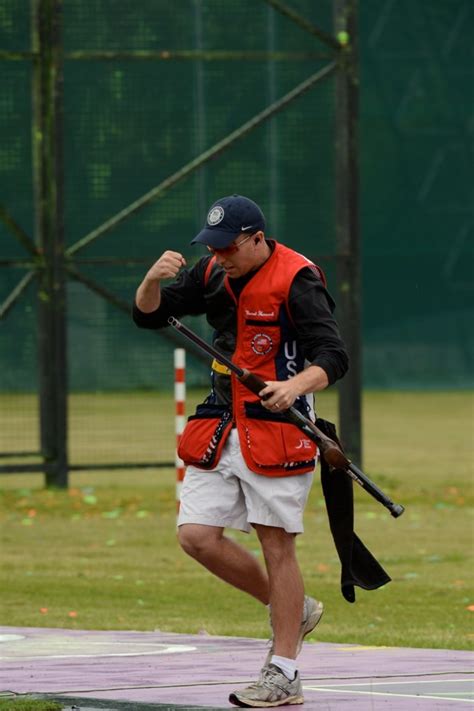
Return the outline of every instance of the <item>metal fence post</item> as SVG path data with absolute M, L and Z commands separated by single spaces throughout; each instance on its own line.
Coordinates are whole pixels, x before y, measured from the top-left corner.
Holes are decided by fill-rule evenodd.
M 334 17 L 336 37 L 342 46 L 340 53 L 340 66 L 336 81 L 336 221 L 338 302 L 339 310 L 338 318 L 350 357 L 350 370 L 339 386 L 339 411 L 341 438 L 350 458 L 361 464 L 362 460 L 361 377 L 361 300 L 360 245 L 358 211 L 358 98 L 359 90 L 357 46 L 357 0 L 334 0 Z
M 38 353 L 41 447 L 47 486 L 67 487 L 68 481 L 67 429 L 66 301 L 66 282 L 64 264 L 62 141 L 62 94 L 63 82 L 61 36 L 62 0 L 32 0 L 32 47 L 35 54 L 33 74 L 33 163 L 35 194 L 35 222 L 36 242 L 43 260 L 38 272 Z

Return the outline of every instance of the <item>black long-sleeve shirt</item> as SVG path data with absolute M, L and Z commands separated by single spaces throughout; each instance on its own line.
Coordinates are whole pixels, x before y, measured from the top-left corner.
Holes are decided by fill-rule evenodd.
M 295 276 L 289 292 L 288 306 L 302 352 L 309 364 L 319 366 L 326 372 L 330 385 L 343 376 L 348 368 L 348 356 L 333 314 L 335 306 L 332 298 L 315 271 L 309 267 L 303 269 Z M 221 347 L 221 351 L 232 355 L 235 346 L 236 330 L 236 306 L 230 295 L 225 290 L 219 291 L 219 299 L 209 299 L 204 286 L 205 273 L 211 257 L 205 255 L 190 269 L 182 270 L 174 282 L 162 288 L 160 308 L 150 313 L 143 313 L 134 303 L 133 318 L 138 327 L 150 329 L 158 329 L 168 326 L 168 316 L 180 317 L 187 315 L 195 315 L 206 314 L 208 322 L 217 330 L 217 340 L 220 333 L 225 335 L 228 347 Z M 245 285 L 250 281 L 257 271 L 253 271 L 241 277 L 228 280 L 237 299 Z

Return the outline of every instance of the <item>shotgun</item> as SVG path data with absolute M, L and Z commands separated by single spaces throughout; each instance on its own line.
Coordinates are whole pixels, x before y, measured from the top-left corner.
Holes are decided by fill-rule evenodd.
M 342 469 L 356 482 L 379 502 L 388 509 L 393 517 L 398 518 L 404 511 L 404 507 L 400 504 L 396 504 L 373 482 L 345 456 L 338 444 L 322 432 L 314 423 L 293 406 L 284 411 L 287 418 L 304 432 L 311 440 L 315 442 L 328 465 L 334 469 Z M 224 365 L 253 393 L 257 395 L 266 386 L 266 382 L 246 369 L 242 369 L 174 317 L 168 317 L 168 323 L 197 345 L 202 350 Z

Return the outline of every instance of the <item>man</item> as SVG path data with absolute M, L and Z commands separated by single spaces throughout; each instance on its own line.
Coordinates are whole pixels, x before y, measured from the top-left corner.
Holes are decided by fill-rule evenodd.
M 166 251 L 150 269 L 137 291 L 133 317 L 138 326 L 155 329 L 168 326 L 168 316 L 204 315 L 215 330 L 213 342 L 218 350 L 265 380 L 266 386 L 256 397 L 218 362 L 213 363 L 210 395 L 189 420 L 181 439 L 180 455 L 188 466 L 182 489 L 177 535 L 184 550 L 214 574 L 268 606 L 273 634 L 272 647 L 256 683 L 230 694 L 230 702 L 240 707 L 265 707 L 303 703 L 301 682 L 296 662 L 304 637 L 312 631 L 322 616 L 323 604 L 305 595 L 303 583 L 295 552 L 295 535 L 303 531 L 303 512 L 312 481 L 316 457 L 315 444 L 285 418 L 285 410 L 292 406 L 312 417 L 312 393 L 322 390 L 344 375 L 347 369 L 347 355 L 332 314 L 334 303 L 326 290 L 321 270 L 301 254 L 265 237 L 265 219 L 259 206 L 248 198 L 234 194 L 216 201 L 209 211 L 205 226 L 191 243 L 204 245 L 209 252 L 187 271 L 184 257 L 176 251 Z M 247 550 L 223 534 L 226 527 L 248 531 L 254 527 L 263 551 L 265 569 Z M 176 278 L 173 284 L 160 288 L 162 279 Z

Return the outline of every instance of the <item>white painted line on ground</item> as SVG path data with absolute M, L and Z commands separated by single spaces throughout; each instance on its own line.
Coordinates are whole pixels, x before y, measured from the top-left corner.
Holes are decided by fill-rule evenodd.
M 369 681 L 363 682 L 356 682 L 354 683 L 350 682 L 334 684 L 328 684 L 327 687 L 350 686 L 362 686 L 389 685 L 415 684 L 453 683 L 457 684 L 461 682 L 466 682 L 473 683 L 474 679 L 472 678 L 460 679 L 437 679 L 421 680 L 413 679 L 405 681 L 387 681 L 373 682 Z
M 461 699 L 452 697 L 414 694 L 407 694 L 388 692 L 376 692 L 368 690 L 364 691 L 345 689 L 339 689 L 328 687 L 311 687 L 303 686 L 304 690 L 318 691 L 323 692 L 339 693 L 354 694 L 374 696 L 397 697 L 406 698 L 415 698 L 421 701 L 425 699 L 443 700 L 447 700 L 459 702 L 463 702 L 473 704 L 474 701 L 470 699 Z
M 86 654 L 54 655 L 49 655 L 21 656 L 0 657 L 2 661 L 34 660 L 39 661 L 51 659 L 65 659 L 88 658 L 111 657 L 125 657 L 155 655 L 179 653 L 197 651 L 197 647 L 182 645 L 171 645 L 162 650 L 122 653 L 114 653 L 110 652 Z

